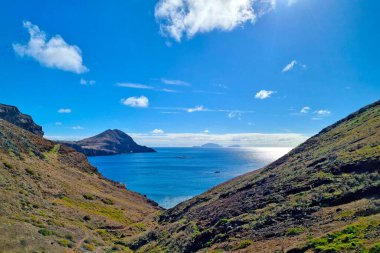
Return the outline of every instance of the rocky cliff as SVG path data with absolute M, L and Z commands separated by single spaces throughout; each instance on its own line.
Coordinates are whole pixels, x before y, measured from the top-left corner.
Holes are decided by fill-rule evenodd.
M 0 118 L 28 131 L 32 133 L 43 137 L 44 133 L 41 126 L 37 125 L 33 120 L 31 116 L 23 114 L 19 111 L 17 107 L 3 104 L 0 104 Z
M 78 141 L 72 142 L 59 142 L 67 145 L 88 156 L 103 156 L 120 154 L 133 153 L 140 153 L 155 152 L 155 150 L 151 148 L 143 146 L 138 145 L 130 136 L 120 130 L 114 129 L 116 130 L 108 130 L 95 136 Z

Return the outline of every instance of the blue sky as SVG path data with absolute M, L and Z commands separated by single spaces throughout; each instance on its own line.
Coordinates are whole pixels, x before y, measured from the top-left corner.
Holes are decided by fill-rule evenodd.
M 0 102 L 17 106 L 25 113 L 32 115 L 36 122 L 42 125 L 47 137 L 69 139 L 90 136 L 110 128 L 118 128 L 132 134 L 139 142 L 154 146 L 189 146 L 211 141 L 226 145 L 239 144 L 246 146 L 292 146 L 353 111 L 378 99 L 380 94 L 380 53 L 379 16 L 376 12 L 380 6 L 378 1 L 346 0 L 322 1 L 304 0 L 211 0 L 207 1 L 179 0 L 115 0 L 106 2 L 97 0 L 37 1 L 2 0 L 0 4 Z

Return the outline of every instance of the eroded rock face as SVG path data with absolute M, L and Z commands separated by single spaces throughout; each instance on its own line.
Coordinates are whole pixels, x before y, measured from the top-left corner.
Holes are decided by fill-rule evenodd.
M 0 119 L 2 119 L 34 134 L 39 136 L 43 136 L 45 134 L 44 133 L 41 126 L 37 125 L 33 120 L 31 116 L 24 114 L 21 113 L 17 107 L 3 104 L 0 104 Z

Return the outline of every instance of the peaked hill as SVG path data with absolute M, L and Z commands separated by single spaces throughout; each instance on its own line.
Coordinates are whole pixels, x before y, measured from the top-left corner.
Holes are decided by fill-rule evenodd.
M 60 141 L 60 143 L 65 144 L 88 156 L 103 156 L 120 154 L 131 153 L 138 153 L 155 152 L 155 150 L 151 148 L 145 146 L 141 146 L 136 143 L 129 135 L 120 130 L 115 129 L 113 130 L 107 130 L 95 136 L 78 141 L 72 142 L 68 142 Z
M 130 248 L 140 252 L 254 252 L 380 252 L 380 101 L 377 101 L 327 128 L 273 163 L 259 170 L 243 175 L 216 187 L 163 213 L 159 218 L 160 227 L 151 231 L 129 243 Z
M 114 251 L 131 252 L 123 245 L 122 241 L 155 226 L 154 218 L 161 209 L 155 203 L 136 193 L 127 190 L 124 185 L 105 179 L 88 162 L 85 156 L 71 148 L 45 139 L 0 119 L 0 252 L 110 252 Z

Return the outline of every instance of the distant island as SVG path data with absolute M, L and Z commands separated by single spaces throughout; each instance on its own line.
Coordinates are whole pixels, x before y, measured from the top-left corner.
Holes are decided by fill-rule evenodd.
M 231 148 L 240 148 L 242 146 L 238 145 L 231 145 L 227 147 Z
M 215 143 L 207 143 L 205 144 L 204 144 L 200 146 L 193 146 L 193 148 L 222 148 L 224 147 L 220 145 Z
M 134 153 L 143 153 L 156 152 L 154 149 L 144 146 L 139 145 L 128 135 L 122 131 L 117 129 L 113 130 L 109 129 L 95 136 L 78 141 L 59 141 L 60 144 L 65 144 L 86 155 L 87 156 L 105 156 L 121 154 Z

